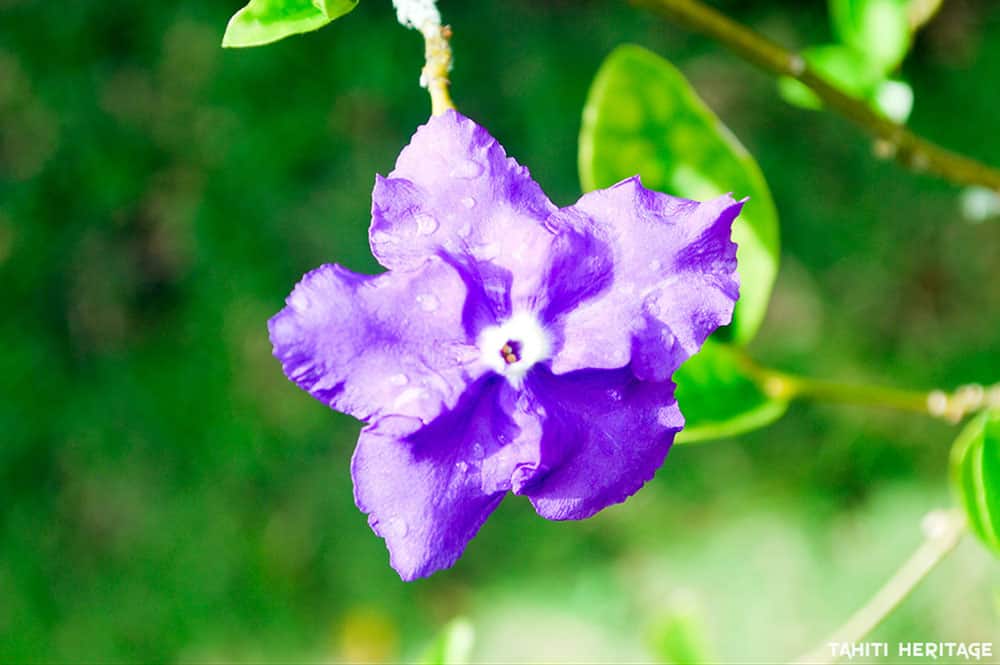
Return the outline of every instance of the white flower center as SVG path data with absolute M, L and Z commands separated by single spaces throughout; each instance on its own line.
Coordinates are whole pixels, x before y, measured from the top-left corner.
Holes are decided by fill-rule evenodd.
M 477 343 L 481 353 L 482 362 L 499 374 L 504 375 L 513 385 L 519 385 L 526 372 L 538 362 L 547 359 L 551 352 L 551 342 L 548 335 L 533 315 L 527 312 L 519 312 L 500 325 L 486 328 L 479 335 Z

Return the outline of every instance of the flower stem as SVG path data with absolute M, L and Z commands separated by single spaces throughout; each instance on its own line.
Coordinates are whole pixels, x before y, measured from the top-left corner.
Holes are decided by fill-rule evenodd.
M 452 53 L 449 41 L 452 33 L 450 27 L 437 25 L 428 30 L 422 30 L 425 40 L 425 65 L 423 69 L 421 80 L 427 88 L 432 102 L 432 115 L 438 115 L 455 107 L 451 97 L 449 88 L 450 84 L 449 75 L 452 63 Z
M 777 370 L 761 366 L 745 355 L 741 359 L 746 371 L 765 394 L 775 399 L 786 401 L 800 399 L 892 409 L 927 415 L 954 423 L 961 421 L 965 416 L 986 408 L 1000 407 L 1000 383 L 988 388 L 978 384 L 970 384 L 962 386 L 950 393 L 940 390 L 918 391 L 871 385 L 844 383 L 788 374 Z
M 878 626 L 957 545 L 965 529 L 964 516 L 957 510 L 939 510 L 928 514 L 923 521 L 925 540 L 884 586 L 822 645 L 797 659 L 796 664 L 826 665 L 836 662 L 840 657 L 834 644 L 853 644 L 861 641 Z
M 696 0 L 630 0 L 635 5 L 643 6 L 677 21 L 720 42 L 749 62 L 773 74 L 793 78 L 810 88 L 826 105 L 866 131 L 876 139 L 875 150 L 877 157 L 892 158 L 915 171 L 926 172 L 960 185 L 978 185 L 1000 192 L 1000 170 L 946 149 L 918 136 L 901 125 L 872 110 L 865 102 L 846 93 L 809 67 L 803 57 L 788 50 Z
M 455 107 L 450 95 L 449 87 L 450 83 L 449 74 L 452 64 L 452 53 L 449 40 L 452 34 L 450 27 L 442 24 L 440 14 L 436 6 L 436 0 L 393 0 L 399 22 L 406 27 L 415 28 L 421 32 L 425 42 L 425 64 L 422 70 L 420 81 L 421 85 L 427 88 L 432 101 L 432 115 L 438 115 Z

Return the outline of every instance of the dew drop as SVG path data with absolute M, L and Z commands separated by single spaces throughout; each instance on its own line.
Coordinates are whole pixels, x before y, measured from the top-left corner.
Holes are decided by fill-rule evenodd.
M 657 415 L 657 423 L 666 427 L 678 427 L 678 419 L 677 414 L 673 409 L 664 407 L 658 410 Z
M 475 198 L 467 197 L 462 197 L 461 202 L 463 206 L 469 209 L 473 208 L 476 204 Z
M 290 302 L 293 308 L 301 312 L 307 311 L 311 306 L 310 300 L 302 288 L 294 290 L 290 297 Z
M 500 247 L 498 243 L 492 242 L 480 246 L 478 249 L 479 258 L 482 260 L 490 260 L 496 258 L 500 253 Z
M 408 384 L 408 378 L 406 374 L 399 373 L 394 375 L 390 377 L 389 382 L 393 385 L 398 386 L 402 386 Z
M 396 517 L 389 520 L 386 526 L 387 531 L 387 535 L 400 538 L 405 536 L 408 531 L 408 525 L 404 519 Z
M 420 214 L 416 216 L 417 232 L 420 235 L 429 235 L 433 233 L 438 229 L 439 225 L 438 221 L 432 216 L 425 214 Z
M 428 398 L 429 394 L 426 390 L 416 387 L 411 387 L 402 391 L 396 398 L 393 403 L 393 408 L 398 409 L 408 409 L 414 405 Z
M 398 240 L 394 236 L 387 232 L 383 231 L 377 231 L 371 234 L 371 240 L 374 245 L 387 244 L 397 244 Z
M 468 469 L 468 464 L 463 461 L 457 461 L 455 465 L 456 470 L 461 473 L 465 473 Z
M 479 164 L 470 160 L 465 160 L 456 166 L 450 173 L 451 177 L 463 179 L 470 179 L 475 178 L 482 174 L 484 168 Z
M 416 297 L 417 302 L 422 310 L 428 312 L 432 312 L 437 310 L 440 304 L 439 298 L 431 294 L 421 294 Z
M 608 395 L 612 400 L 617 402 L 622 400 L 622 394 L 619 390 L 613 389 L 608 391 Z

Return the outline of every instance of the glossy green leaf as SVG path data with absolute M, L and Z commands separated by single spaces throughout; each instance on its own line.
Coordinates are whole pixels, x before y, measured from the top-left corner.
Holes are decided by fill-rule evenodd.
M 677 385 L 676 398 L 687 423 L 676 439 L 678 443 L 690 443 L 735 436 L 742 433 L 766 426 L 781 417 L 787 409 L 789 402 L 768 396 L 754 380 L 738 349 L 709 339 L 698 354 L 687 361 L 673 376 Z
M 995 554 L 1000 555 L 1000 412 L 983 413 L 971 421 L 956 439 L 952 449 L 952 476 L 955 489 L 965 510 L 970 528 Z
M 881 73 L 863 56 L 850 47 L 836 44 L 828 44 L 807 48 L 801 54 L 811 69 L 844 92 L 860 99 L 867 99 L 875 92 L 882 78 Z M 789 103 L 805 108 L 818 109 L 822 108 L 822 102 L 808 87 L 796 80 L 788 77 L 781 77 L 778 83 L 780 95 Z
M 908 3 L 904 0 L 830 0 L 830 11 L 834 29 L 840 41 L 857 51 L 882 74 L 889 73 L 900 65 L 911 45 L 911 30 L 908 12 Z
M 667 61 L 641 47 L 626 45 L 614 50 L 603 63 L 591 87 L 584 110 L 579 149 L 579 163 L 582 186 L 587 191 L 608 186 L 639 173 L 645 187 L 701 201 L 730 191 L 738 198 L 751 197 L 733 228 L 741 282 L 741 298 L 737 304 L 731 334 L 736 343 L 747 343 L 757 331 L 765 314 L 779 262 L 779 243 L 777 213 L 765 179 L 753 158 L 697 95 L 680 72 Z
M 222 41 L 223 47 L 247 47 L 268 44 L 288 36 L 318 29 L 354 9 L 359 0 L 252 0 L 231 18 Z
M 422 665 L 463 665 L 469 662 L 475 636 L 472 624 L 466 618 L 456 618 L 446 625 L 430 645 L 418 662 Z

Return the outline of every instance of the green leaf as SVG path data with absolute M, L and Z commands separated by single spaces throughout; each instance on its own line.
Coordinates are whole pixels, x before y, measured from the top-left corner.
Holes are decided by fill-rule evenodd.
M 706 635 L 704 618 L 697 607 L 681 606 L 673 608 L 659 617 L 651 626 L 647 639 L 654 654 L 660 663 L 667 665 L 698 665 L 704 663 L 718 662 L 711 650 Z
M 781 97 L 788 103 L 798 107 L 813 110 L 819 110 L 823 108 L 822 100 L 806 85 L 791 77 L 783 76 L 777 80 L 778 90 Z
M 836 44 L 828 44 L 807 48 L 801 54 L 812 70 L 845 93 L 860 99 L 866 99 L 874 94 L 882 78 L 881 73 L 863 56 L 850 47 Z M 778 82 L 779 92 L 785 101 L 800 107 L 817 110 L 822 108 L 822 102 L 808 87 L 796 80 L 788 77 L 781 77 Z
M 731 334 L 734 341 L 745 344 L 753 337 L 763 320 L 778 266 L 779 246 L 777 213 L 767 184 L 756 162 L 692 89 L 681 73 L 664 59 L 638 46 L 627 45 L 617 48 L 606 58 L 593 82 L 584 108 L 579 150 L 581 184 L 586 191 L 609 186 L 638 173 L 646 187 L 686 198 L 702 200 L 732 191 L 737 198 L 751 197 L 733 228 L 741 282 L 741 297 L 737 304 Z
M 906 4 L 906 11 L 911 30 L 915 32 L 929 22 L 937 13 L 941 7 L 943 0 L 909 0 Z
M 1000 555 L 1000 412 L 989 412 L 980 415 L 970 422 L 958 437 L 953 445 L 951 456 L 953 485 L 965 510 L 970 528 L 995 554 Z
M 687 424 L 675 439 L 679 443 L 691 443 L 730 437 L 768 425 L 782 416 L 788 408 L 788 401 L 768 396 L 754 379 L 739 350 L 709 339 L 699 353 L 683 364 L 673 377 L 677 385 L 676 397 Z
M 356 7 L 358 0 L 251 0 L 248 4 L 237 12 L 229 22 L 222 43 L 223 47 L 247 47 L 268 44 L 288 36 L 315 30 L 348 13 Z
M 881 73 L 886 75 L 900 65 L 911 45 L 912 37 L 908 11 L 908 3 L 903 0 L 830 0 L 830 11 L 834 29 L 840 41 L 857 51 Z
M 471 622 L 464 618 L 456 618 L 446 625 L 418 661 L 422 665 L 461 665 L 468 663 L 474 641 L 474 630 Z
M 845 93 L 868 103 L 872 108 L 893 121 L 902 124 L 908 119 L 913 106 L 913 90 L 906 82 L 894 79 L 884 79 L 882 74 L 863 56 L 850 47 L 834 44 L 809 47 L 802 54 L 811 69 Z M 789 77 L 781 77 L 778 81 L 779 92 L 783 99 L 793 105 L 812 110 L 819 110 L 824 106 L 819 97 L 803 84 Z

